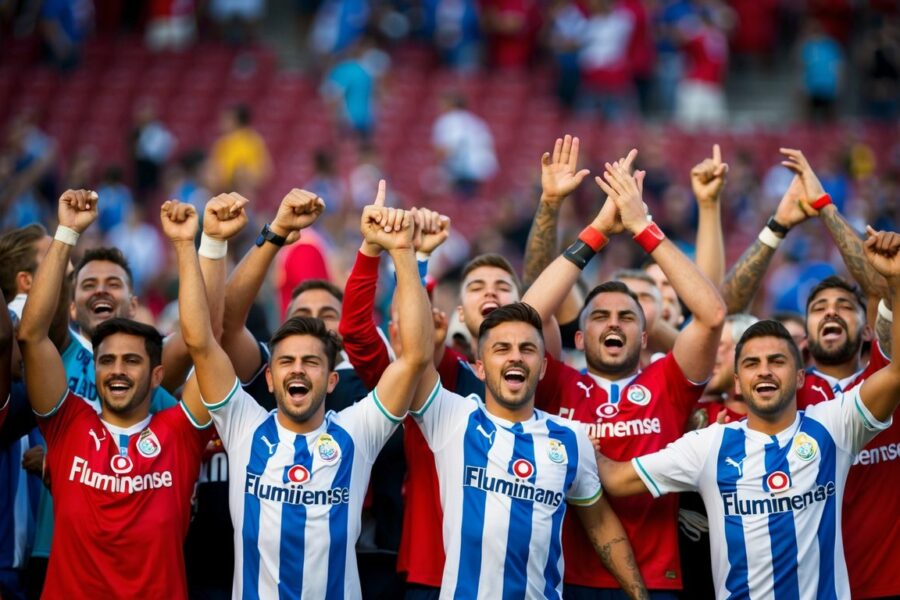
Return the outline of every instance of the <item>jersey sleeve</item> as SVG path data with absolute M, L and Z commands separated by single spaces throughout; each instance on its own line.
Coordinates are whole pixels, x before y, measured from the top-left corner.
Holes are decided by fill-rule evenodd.
M 381 449 L 397 427 L 405 417 L 392 414 L 381 402 L 376 391 L 372 390 L 366 397 L 342 410 L 338 414 L 336 422 L 348 430 L 355 446 L 361 449 L 370 464 L 374 462 Z
M 478 399 L 472 396 L 463 397 L 444 388 L 439 380 L 419 411 L 409 411 L 419 426 L 430 448 L 435 452 L 441 450 L 448 442 L 456 431 L 467 422 L 469 414 L 478 407 Z
M 654 497 L 673 492 L 696 491 L 698 487 L 701 472 L 708 456 L 713 438 L 722 429 L 718 424 L 700 430 L 689 432 L 663 449 L 653 453 L 632 459 L 632 466 L 647 488 Z
M 267 413 L 242 387 L 240 381 L 236 378 L 235 383 L 228 395 L 223 399 L 213 402 L 208 402 L 206 398 L 201 399 L 209 411 L 218 434 L 227 450 L 249 438 L 257 425 L 266 418 Z
M 52 447 L 61 440 L 73 422 L 85 414 L 96 414 L 94 410 L 85 399 L 67 390 L 65 394 L 49 412 L 42 414 L 35 411 L 39 428 L 47 443 L 48 447 Z
M 850 390 L 838 395 L 833 401 L 820 403 L 809 407 L 806 411 L 807 416 L 823 423 L 827 429 L 832 435 L 839 446 L 855 455 L 880 432 L 888 428 L 892 423 L 892 417 L 883 422 L 877 420 L 862 401 L 860 395 L 861 385 L 857 385 Z
M 572 504 L 583 506 L 593 505 L 601 496 L 602 490 L 598 474 L 594 449 L 588 437 L 587 432 L 581 423 L 573 422 L 566 424 L 574 431 L 578 449 L 578 463 L 575 478 L 571 487 L 567 492 L 567 501 Z

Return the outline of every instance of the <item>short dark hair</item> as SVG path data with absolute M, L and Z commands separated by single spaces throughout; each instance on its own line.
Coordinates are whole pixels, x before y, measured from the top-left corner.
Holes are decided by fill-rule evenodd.
M 798 370 L 803 368 L 804 363 L 802 359 L 800 351 L 789 332 L 780 322 L 771 319 L 759 321 L 749 326 L 743 334 L 735 347 L 735 359 L 734 368 L 736 373 L 738 369 L 739 359 L 744 345 L 751 339 L 765 337 L 773 337 L 781 339 L 787 343 Z
M 107 261 L 119 265 L 126 272 L 129 289 L 133 290 L 133 275 L 129 264 L 123 253 L 117 247 L 95 247 L 87 250 L 84 254 L 76 267 L 74 272 L 76 281 L 81 270 L 89 263 L 95 261 Z
M 642 324 L 642 329 L 646 329 L 646 317 L 644 313 L 638 297 L 626 284 L 620 281 L 607 281 L 593 288 L 586 297 L 579 315 L 579 327 L 583 329 L 582 318 L 586 309 L 596 296 L 605 293 L 619 293 L 627 295 L 635 301 Z
M 286 320 L 273 335 L 268 344 L 270 351 L 274 356 L 274 349 L 277 344 L 286 338 L 297 335 L 307 335 L 319 339 L 323 345 L 328 363 L 329 371 L 333 371 L 337 362 L 337 357 L 341 347 L 341 342 L 336 334 L 328 330 L 322 320 L 314 317 L 296 316 Z
M 334 284 L 326 280 L 320 279 L 309 279 L 303 281 L 294 288 L 291 295 L 292 300 L 296 299 L 299 295 L 307 291 L 314 290 L 323 290 L 329 293 L 342 303 L 343 299 L 343 291 Z
M 838 276 L 832 275 L 819 282 L 810 292 L 806 302 L 806 312 L 808 316 L 809 307 L 818 294 L 828 289 L 840 289 L 849 292 L 856 300 L 864 314 L 867 308 L 866 298 L 858 286 L 850 283 Z
M 509 261 L 501 255 L 496 253 L 486 253 L 477 256 L 470 260 L 462 269 L 461 278 L 463 280 L 474 270 L 481 267 L 494 267 L 503 270 L 510 274 L 517 292 L 521 293 L 522 287 L 521 282 L 515 270 Z
M 94 355 L 97 355 L 98 349 L 103 340 L 112 335 L 120 333 L 144 338 L 146 351 L 149 357 L 151 368 L 161 365 L 163 341 L 162 335 L 152 326 L 125 318 L 116 317 L 102 322 L 94 329 L 91 340 Z
M 479 328 L 478 337 L 479 345 L 486 337 L 490 330 L 505 322 L 523 322 L 528 324 L 536 329 L 543 344 L 542 320 L 539 313 L 529 304 L 522 302 L 516 302 L 502 306 L 490 312 L 482 322 Z
M 15 297 L 17 289 L 16 278 L 18 273 L 23 272 L 34 274 L 37 268 L 37 253 L 34 245 L 48 235 L 46 229 L 41 225 L 36 223 L 10 230 L 0 235 L 0 288 L 6 300 L 10 301 Z

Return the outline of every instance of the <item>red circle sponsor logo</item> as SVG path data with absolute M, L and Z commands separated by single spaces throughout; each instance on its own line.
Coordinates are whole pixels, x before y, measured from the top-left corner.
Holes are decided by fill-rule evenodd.
M 610 403 L 606 403 L 597 407 L 596 413 L 599 417 L 606 418 L 610 418 L 615 417 L 619 412 L 619 408 L 614 404 Z
M 116 455 L 111 459 L 110 466 L 114 473 L 119 474 L 124 474 L 131 471 L 133 467 L 133 462 L 128 456 Z
M 768 488 L 772 492 L 778 492 L 790 487 L 790 477 L 785 473 L 781 471 L 775 471 L 768 475 L 766 480 Z
M 310 473 L 308 469 L 301 465 L 295 465 L 290 468 L 287 474 L 290 481 L 294 483 L 306 483 L 310 478 Z
M 528 461 L 520 458 L 513 463 L 512 469 L 515 476 L 522 479 L 528 479 L 534 474 L 534 466 Z

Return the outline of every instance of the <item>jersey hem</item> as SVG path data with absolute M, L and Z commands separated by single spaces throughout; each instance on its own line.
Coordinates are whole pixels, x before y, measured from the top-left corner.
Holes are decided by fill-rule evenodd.
M 426 400 L 422 407 L 418 410 L 410 410 L 409 413 L 415 417 L 420 417 L 424 415 L 424 414 L 431 405 L 438 394 L 441 388 L 441 382 L 439 378 L 433 389 Z
M 372 393 L 373 399 L 377 407 L 384 416 L 391 422 L 396 424 L 400 424 L 405 419 L 405 415 L 401 417 L 396 416 L 391 413 L 383 404 L 378 397 L 377 390 L 373 390 Z
M 590 506 L 594 504 L 601 498 L 603 491 L 602 486 L 598 486 L 598 489 L 596 493 L 590 497 L 584 498 L 567 498 L 567 502 L 574 505 L 579 506 Z
M 236 376 L 235 383 L 231 390 L 223 400 L 217 403 L 211 404 L 207 403 L 201 396 L 201 402 L 208 410 L 213 411 L 217 410 L 225 406 L 232 398 L 237 391 L 241 386 L 240 380 Z
M 40 418 L 48 418 L 52 416 L 57 413 L 59 409 L 70 392 L 67 388 L 63 395 L 57 402 L 50 411 L 46 413 L 42 413 L 38 411 L 33 409 L 33 413 Z
M 632 459 L 632 464 L 635 468 L 637 474 L 649 491 L 655 498 L 659 498 L 662 494 L 657 484 L 640 462 L 639 458 L 636 457 Z

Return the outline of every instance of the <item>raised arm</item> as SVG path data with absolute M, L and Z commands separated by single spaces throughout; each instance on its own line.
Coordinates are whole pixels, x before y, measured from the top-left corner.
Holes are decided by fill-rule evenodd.
M 597 502 L 588 506 L 572 505 L 581 521 L 585 531 L 602 563 L 617 580 L 629 598 L 646 600 L 649 596 L 634 557 L 632 548 L 626 533 L 618 517 L 605 499 L 601 497 Z
M 712 371 L 726 313 L 724 303 L 716 288 L 700 271 L 648 218 L 646 206 L 641 199 L 641 185 L 639 179 L 630 174 L 621 164 L 611 165 L 607 164 L 602 187 L 617 206 L 624 226 L 650 255 L 666 275 L 678 295 L 693 314 L 693 319 L 678 335 L 672 353 L 687 378 L 695 382 L 705 381 Z
M 58 212 L 59 227 L 54 240 L 37 270 L 24 309 L 18 332 L 19 343 L 25 365 L 25 379 L 29 400 L 35 412 L 42 415 L 50 413 L 67 392 L 67 375 L 59 351 L 49 337 L 50 325 L 56 312 L 71 250 L 80 235 L 96 220 L 98 199 L 96 192 L 85 190 L 66 190 L 59 199 Z
M 760 233 L 758 237 L 742 255 L 728 273 L 721 287 L 722 296 L 726 304 L 728 314 L 745 313 L 758 290 L 776 250 L 790 229 L 806 220 L 809 216 L 801 205 L 801 201 L 804 195 L 803 186 L 800 178 L 795 176 L 780 202 L 774 215 Z
M 198 252 L 200 268 L 208 300 L 212 327 L 217 340 L 221 340 L 227 263 L 227 242 L 241 231 L 247 223 L 247 216 L 244 208 L 249 202 L 239 194 L 233 193 L 219 195 L 208 201 L 204 210 L 203 231 Z M 166 340 L 163 352 L 164 375 L 162 386 L 172 393 L 183 384 L 191 367 L 191 358 L 180 331 L 177 331 Z
M 885 422 L 894 412 L 900 402 L 900 363 L 893 361 L 867 378 L 860 389 L 860 398 L 875 418 Z M 900 234 L 892 232 L 875 231 L 869 227 L 868 232 L 869 236 L 864 245 L 865 256 L 875 271 L 885 278 L 891 295 L 899 298 L 900 290 Z M 894 319 L 891 326 L 892 343 L 900 340 L 900 319 Z
M 713 147 L 712 157 L 704 160 L 691 170 L 691 181 L 692 189 L 698 204 L 698 225 L 696 241 L 696 263 L 702 273 L 717 287 L 723 283 L 725 272 L 725 255 L 721 216 L 721 197 L 728 169 L 728 164 L 722 162 L 720 146 L 716 143 Z
M 233 362 L 236 371 L 241 381 L 248 381 L 260 367 L 262 359 L 255 339 L 245 325 L 252 304 L 259 292 L 272 262 L 282 245 L 292 243 L 300 238 L 300 231 L 313 223 L 324 210 L 324 201 L 313 193 L 298 189 L 294 189 L 285 196 L 269 229 L 277 237 L 252 247 L 244 258 L 233 271 L 226 284 L 222 339 L 222 345 Z
M 375 389 L 376 395 L 386 410 L 395 416 L 406 416 L 423 371 L 429 366 L 433 369 L 433 329 L 430 303 L 420 278 L 413 245 L 413 216 L 407 211 L 385 207 L 386 184 L 381 180 L 374 204 L 364 208 L 361 223 L 361 231 L 366 241 L 387 250 L 394 262 L 397 276 L 397 286 L 395 294 L 396 313 L 400 315 L 398 326 L 402 351 L 396 360 L 386 368 Z
M 208 411 L 201 398 L 210 403 L 216 403 L 227 397 L 234 386 L 235 376 L 234 369 L 227 355 L 217 342 L 212 328 L 207 297 L 194 240 L 198 226 L 198 215 L 191 204 L 171 200 L 164 203 L 161 209 L 161 222 L 163 231 L 174 246 L 178 266 L 179 288 L 178 296 L 181 334 L 195 367 L 195 375 L 200 388 L 190 385 L 185 386 L 183 402 L 198 424 L 205 425 L 210 419 Z

